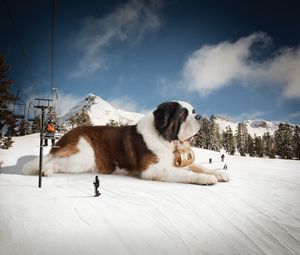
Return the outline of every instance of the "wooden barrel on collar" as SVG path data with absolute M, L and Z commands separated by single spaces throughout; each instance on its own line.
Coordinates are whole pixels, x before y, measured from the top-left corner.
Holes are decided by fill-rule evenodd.
M 190 148 L 186 150 L 178 150 L 174 151 L 174 165 L 177 167 L 184 167 L 189 165 L 193 163 L 195 159 L 195 156 L 193 150 Z

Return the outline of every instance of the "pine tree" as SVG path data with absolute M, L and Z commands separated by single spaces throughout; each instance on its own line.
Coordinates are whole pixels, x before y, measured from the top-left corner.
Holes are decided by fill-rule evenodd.
M 223 130 L 221 136 L 221 144 L 222 148 L 226 150 L 226 145 L 227 135 L 226 131 Z
M 71 129 L 75 128 L 78 124 L 77 123 L 77 114 L 70 116 L 68 120 L 67 121 L 67 126 L 70 126 Z
M 91 126 L 93 125 L 89 116 L 86 111 L 82 110 L 78 115 L 78 126 Z
M 9 124 L 5 133 L 6 138 L 7 137 L 10 137 L 17 136 L 17 123 L 15 121 L 15 120 Z
M 274 152 L 274 141 L 273 136 L 271 136 L 269 132 L 268 132 L 264 134 L 262 138 L 263 148 L 263 154 L 268 157 L 270 158 L 274 158 L 275 157 Z
M 254 139 L 254 147 L 255 155 L 258 157 L 263 157 L 263 149 L 262 140 L 260 136 L 255 136 Z
M 237 149 L 237 150 L 242 156 L 242 153 L 240 152 L 242 148 L 242 136 L 241 127 L 242 123 L 238 123 L 237 129 L 236 130 L 235 137 Z
M 0 149 L 9 149 L 12 145 L 14 141 L 13 141 L 11 136 L 7 136 L 9 137 L 2 137 L 2 139 L 0 145 Z
M 40 116 L 35 116 L 33 119 L 31 126 L 31 133 L 39 133 L 41 128 L 41 123 Z
M 10 86 L 15 82 L 11 79 L 7 79 L 7 72 L 9 71 L 10 67 L 5 61 L 5 57 L 2 55 L 0 55 L 0 148 L 3 149 L 7 149 L 12 146 L 13 141 L 11 137 L 14 129 L 15 121 L 13 117 L 12 111 L 9 110 L 9 105 L 13 102 L 15 98 L 10 92 Z
M 247 139 L 246 146 L 247 144 L 246 149 L 246 150 L 250 157 L 254 157 L 255 156 L 254 143 L 252 138 L 250 134 L 248 134 Z
M 31 130 L 29 122 L 26 120 L 21 120 L 18 125 L 17 128 L 17 136 L 22 136 L 27 135 L 31 133 Z
M 205 119 L 203 123 L 202 129 L 203 131 L 204 139 L 203 137 L 204 147 L 206 149 L 210 149 L 211 139 L 210 122 L 210 120 Z
M 228 153 L 231 155 L 234 155 L 235 151 L 235 140 L 233 135 L 232 130 L 230 126 L 229 126 L 227 127 L 226 127 L 225 131 L 223 131 L 222 143 L 223 147 L 226 151 Z
M 210 127 L 209 129 L 210 124 L 209 120 L 205 118 L 202 120 L 202 124 L 200 129 L 198 133 L 197 133 L 193 139 L 193 146 L 199 147 L 202 148 L 207 149 L 209 148 L 210 136 Z
M 68 119 L 66 124 L 71 127 L 71 129 L 78 126 L 91 126 L 93 125 L 90 118 L 88 114 L 85 110 L 81 110 L 81 111 L 73 115 Z
M 248 134 L 247 127 L 245 123 L 241 122 L 242 123 L 238 123 L 238 124 L 235 137 L 236 139 L 236 141 L 237 149 L 241 156 L 245 156 L 246 150 L 246 140 L 248 136 Z
M 212 150 L 216 151 L 220 151 L 221 143 L 220 133 L 220 129 L 218 124 L 216 121 L 216 117 L 215 119 L 214 115 L 211 115 L 210 120 L 210 124 L 209 126 L 210 130 L 209 137 L 209 149 Z
M 286 159 L 292 159 L 293 153 L 293 132 L 292 128 L 289 124 L 285 123 L 286 124 L 280 123 L 279 126 L 278 130 L 275 131 L 275 139 L 276 147 L 277 151 L 276 152 L 281 158 Z
M 107 122 L 106 126 L 118 127 L 125 126 L 119 121 L 118 121 L 110 119 L 108 123 Z
M 58 121 L 58 118 L 54 108 L 53 107 L 49 107 L 48 110 L 47 115 L 49 120 L 50 120 L 55 123 L 59 122 Z
M 294 128 L 293 141 L 293 147 L 294 157 L 299 160 L 300 160 L 300 130 L 299 126 L 296 125 Z

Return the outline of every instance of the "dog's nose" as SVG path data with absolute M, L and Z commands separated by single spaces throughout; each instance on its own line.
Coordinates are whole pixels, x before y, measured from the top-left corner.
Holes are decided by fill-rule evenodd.
M 202 118 L 202 116 L 201 115 L 197 115 L 195 116 L 196 120 L 201 120 Z

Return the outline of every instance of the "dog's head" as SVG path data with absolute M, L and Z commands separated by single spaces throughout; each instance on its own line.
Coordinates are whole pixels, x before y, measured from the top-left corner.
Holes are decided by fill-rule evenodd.
M 180 101 L 178 102 L 167 102 L 160 104 L 157 108 L 153 113 L 154 117 L 154 124 L 156 129 L 163 138 L 170 142 L 175 140 L 184 141 L 194 136 L 199 130 L 201 126 L 201 121 L 202 117 L 196 114 L 194 109 L 189 103 Z

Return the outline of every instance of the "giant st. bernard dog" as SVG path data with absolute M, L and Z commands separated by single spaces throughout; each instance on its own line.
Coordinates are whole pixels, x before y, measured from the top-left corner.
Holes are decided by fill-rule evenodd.
M 168 102 L 160 104 L 157 109 L 143 117 L 136 125 L 119 127 L 97 126 L 83 126 L 75 128 L 61 138 L 56 145 L 44 159 L 43 176 L 50 176 L 54 173 L 81 173 L 90 171 L 107 174 L 118 173 L 122 171 L 132 175 L 139 176 L 144 179 L 172 182 L 200 184 L 214 184 L 220 181 L 228 181 L 229 179 L 226 172 L 220 170 L 216 171 L 207 169 L 191 163 L 193 160 L 193 154 L 187 141 L 197 133 L 201 126 L 201 115 L 196 115 L 192 106 L 185 102 L 179 102 Z M 38 160 L 27 162 L 23 169 L 25 174 L 38 174 Z M 178 155 L 185 162 L 178 161 Z

